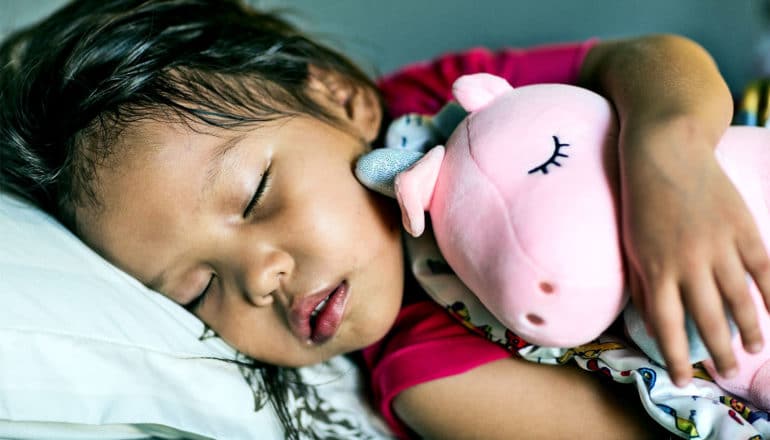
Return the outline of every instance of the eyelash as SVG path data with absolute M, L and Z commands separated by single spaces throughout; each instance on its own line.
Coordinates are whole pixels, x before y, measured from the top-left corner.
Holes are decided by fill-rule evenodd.
M 185 308 L 191 311 L 195 311 L 200 307 L 209 291 L 211 286 L 212 286 L 216 275 L 212 274 L 207 284 L 201 293 L 185 306 Z
M 548 174 L 548 166 L 552 164 L 557 166 L 561 166 L 561 164 L 557 162 L 557 157 L 569 157 L 568 155 L 561 153 L 561 149 L 564 147 L 570 146 L 570 144 L 561 144 L 557 136 L 552 136 L 554 143 L 554 151 L 550 158 L 542 164 L 528 171 L 528 174 L 532 174 L 537 172 L 541 172 L 544 174 Z
M 247 218 L 251 216 L 256 207 L 260 205 L 264 194 L 269 186 L 271 177 L 271 165 L 268 165 L 262 176 L 260 183 L 255 192 L 253 196 L 246 207 L 243 214 L 243 218 Z

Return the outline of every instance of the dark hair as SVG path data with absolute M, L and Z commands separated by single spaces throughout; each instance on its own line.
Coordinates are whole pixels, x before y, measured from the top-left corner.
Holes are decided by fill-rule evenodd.
M 371 81 L 351 61 L 334 51 L 309 39 L 286 21 L 273 14 L 257 11 L 237 0 L 83 0 L 70 3 L 43 21 L 9 36 L 0 46 L 0 190 L 22 197 L 50 213 L 76 232 L 75 206 L 82 203 L 97 203 L 93 189 L 94 169 L 112 155 L 119 134 L 137 120 L 164 118 L 199 122 L 219 127 L 235 127 L 304 113 L 338 124 L 309 94 L 307 83 L 310 65 L 340 73 L 342 77 L 356 86 L 373 87 Z M 287 413 L 287 389 L 305 393 L 297 372 L 254 363 L 290 439 L 307 432 Z
M 308 38 L 286 21 L 273 14 L 257 11 L 237 0 L 83 0 L 70 3 L 40 23 L 9 36 L 0 49 L 0 189 L 28 199 L 75 231 L 74 205 L 96 201 L 92 186 L 93 170 L 111 155 L 117 136 L 134 121 L 149 118 L 182 118 L 220 127 L 233 127 L 304 113 L 336 123 L 333 117 L 307 93 L 308 65 L 339 72 L 342 77 L 360 86 L 373 86 L 368 77 L 344 56 Z

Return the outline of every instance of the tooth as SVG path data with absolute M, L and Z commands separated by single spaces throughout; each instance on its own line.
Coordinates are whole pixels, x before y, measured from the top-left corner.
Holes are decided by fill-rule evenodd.
M 316 317 L 317 315 L 323 308 L 330 298 L 328 296 L 321 301 L 311 313 L 310 316 L 312 318 Z

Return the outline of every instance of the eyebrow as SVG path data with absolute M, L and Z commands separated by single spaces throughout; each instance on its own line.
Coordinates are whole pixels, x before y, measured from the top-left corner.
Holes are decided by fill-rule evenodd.
M 223 170 L 223 164 L 234 149 L 246 136 L 246 134 L 242 134 L 242 135 L 231 137 L 215 147 L 216 153 L 210 162 L 206 172 L 206 178 L 203 185 L 202 192 L 202 196 L 204 196 L 211 191 L 211 189 L 215 187 L 217 181 L 221 175 Z

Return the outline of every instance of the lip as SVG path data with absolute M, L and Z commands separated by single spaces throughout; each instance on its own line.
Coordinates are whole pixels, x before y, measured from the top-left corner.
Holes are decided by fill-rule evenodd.
M 348 297 L 349 288 L 346 280 L 335 286 L 300 298 L 292 304 L 289 315 L 289 320 L 292 331 L 299 339 L 310 344 L 321 344 L 332 338 L 340 327 Z M 311 319 L 311 314 L 319 304 L 328 298 L 327 302 L 315 317 Z

